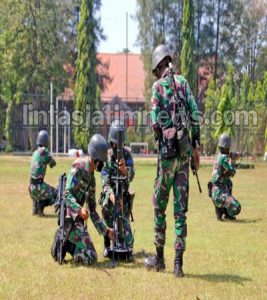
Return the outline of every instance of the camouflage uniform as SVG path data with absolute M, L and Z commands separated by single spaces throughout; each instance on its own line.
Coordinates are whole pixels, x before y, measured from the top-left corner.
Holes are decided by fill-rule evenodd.
M 154 243 L 158 249 L 165 246 L 166 216 L 165 212 L 167 207 L 170 191 L 173 186 L 174 204 L 175 232 L 175 249 L 185 250 L 185 239 L 187 235 L 186 214 L 188 207 L 189 177 L 189 157 L 192 153 L 191 152 L 186 156 L 182 156 L 178 154 L 175 158 L 169 159 L 164 159 L 162 152 L 162 146 L 160 136 L 163 129 L 170 128 L 174 125 L 173 117 L 178 115 L 177 104 L 174 100 L 173 90 L 176 89 L 178 93 L 180 101 L 182 102 L 183 110 L 179 110 L 180 121 L 183 121 L 185 116 L 189 116 L 191 127 L 192 146 L 195 147 L 197 142 L 199 142 L 199 124 L 197 116 L 197 106 L 188 83 L 184 77 L 179 75 L 174 74 L 175 84 L 174 88 L 169 68 L 166 68 L 160 79 L 153 84 L 152 91 L 152 109 L 151 113 L 152 123 L 155 138 L 159 140 L 159 152 L 158 173 L 155 181 L 153 198 L 154 212 L 154 230 L 155 238 Z
M 109 149 L 108 154 L 108 160 L 105 164 L 101 172 L 101 176 L 103 192 L 102 191 L 101 196 L 102 214 L 104 219 L 109 227 L 113 228 L 113 221 L 114 207 L 110 199 L 110 194 L 113 193 L 115 194 L 115 187 L 116 181 L 112 180 L 112 176 L 117 176 L 117 167 L 116 158 L 113 153 L 113 149 Z M 129 192 L 129 183 L 133 180 L 135 172 L 134 169 L 134 164 L 131 153 L 129 148 L 125 147 L 123 149 L 123 156 L 128 172 L 128 180 L 125 181 L 123 188 L 123 210 L 124 214 L 123 223 L 126 239 L 126 244 L 132 249 L 134 240 L 130 224 L 129 218 L 131 210 L 131 202 Z
M 46 205 L 51 205 L 55 203 L 56 197 L 56 189 L 43 181 L 45 176 L 47 166 L 48 164 L 51 168 L 55 166 L 55 162 L 51 155 L 46 147 L 38 147 L 33 154 L 31 161 L 30 172 L 30 184 L 28 188 L 31 198 L 35 201 L 47 201 Z
M 65 192 L 66 206 L 66 217 L 67 221 L 72 219 L 73 221 L 68 239 L 71 243 L 75 245 L 74 254 L 74 261 L 86 265 L 91 265 L 97 261 L 97 254 L 92 241 L 84 225 L 84 221 L 78 216 L 81 208 L 86 200 L 89 210 L 91 220 L 99 233 L 106 235 L 108 230 L 105 222 L 101 219 L 96 211 L 95 190 L 95 180 L 94 173 L 90 171 L 90 162 L 87 156 L 84 158 L 79 158 L 74 162 L 70 171 L 67 177 Z
M 212 177 L 212 200 L 215 206 L 219 208 L 226 208 L 228 215 L 232 217 L 240 213 L 241 207 L 240 203 L 232 196 L 232 180 L 228 177 L 234 177 L 236 170 L 235 163 L 229 163 L 229 156 L 225 154 L 219 153 L 216 161 L 213 168 Z

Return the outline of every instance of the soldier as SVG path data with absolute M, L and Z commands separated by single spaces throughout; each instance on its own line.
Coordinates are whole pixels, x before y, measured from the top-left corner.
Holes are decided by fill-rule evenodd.
M 53 205 L 56 199 L 56 189 L 44 182 L 47 165 L 52 168 L 56 165 L 55 161 L 48 151 L 48 145 L 49 137 L 47 131 L 42 130 L 38 133 L 37 140 L 37 148 L 33 154 L 31 161 L 30 172 L 30 184 L 28 188 L 31 197 L 33 202 L 32 215 L 38 215 L 42 218 L 44 215 L 44 209 L 46 206 Z
M 236 166 L 235 164 L 236 160 L 240 158 L 239 154 L 231 156 L 229 151 L 231 146 L 231 139 L 229 135 L 224 133 L 219 137 L 218 147 L 220 152 L 214 165 L 212 175 L 211 186 L 211 197 L 213 202 L 215 206 L 215 210 L 216 214 L 218 220 L 221 221 L 223 217 L 230 220 L 235 220 L 235 216 L 239 214 L 241 210 L 241 206 L 239 202 L 232 196 L 232 182 L 230 178 L 234 176 L 236 171 Z
M 85 265 L 91 265 L 97 262 L 97 254 L 90 236 L 84 225 L 84 221 L 86 221 L 90 215 L 91 220 L 99 233 L 106 235 L 112 240 L 114 239 L 114 233 L 113 229 L 109 228 L 103 220 L 99 216 L 96 210 L 95 191 L 95 184 L 94 170 L 100 172 L 103 167 L 103 162 L 105 162 L 107 158 L 107 143 L 103 136 L 99 134 L 95 134 L 91 139 L 88 146 L 88 150 L 89 156 L 79 158 L 73 163 L 72 167 L 67 176 L 65 191 L 66 211 L 64 234 L 67 238 L 68 245 L 72 245 L 73 251 L 69 251 L 73 255 L 74 263 Z M 55 235 L 55 239 L 51 251 L 55 260 L 57 260 L 56 251 L 57 244 L 56 246 L 57 231 Z M 82 206 L 87 202 L 89 211 Z
M 108 141 L 111 147 L 108 152 L 108 160 L 105 164 L 101 173 L 102 185 L 103 191 L 101 194 L 102 215 L 109 227 L 113 227 L 113 221 L 115 197 L 115 187 L 116 181 L 111 178 L 117 175 L 117 166 L 116 159 L 117 155 L 118 133 L 119 130 L 123 131 L 124 141 L 125 137 L 125 128 L 122 122 L 115 120 L 112 124 L 110 128 L 108 137 Z M 125 182 L 123 182 L 123 214 L 124 212 L 123 224 L 125 232 L 127 249 L 131 252 L 133 248 L 133 244 L 134 240 L 130 224 L 130 218 L 133 202 L 134 195 L 132 191 L 129 191 L 129 186 L 134 177 L 135 172 L 134 169 L 134 164 L 132 156 L 128 147 L 123 147 L 123 159 L 120 160 L 119 165 L 119 169 L 122 175 L 126 177 Z M 108 252 L 110 248 L 110 240 L 106 235 L 104 238 L 104 247 L 103 256 L 106 257 L 108 256 Z
M 145 259 L 145 268 L 160 271 L 165 270 L 164 256 L 164 252 L 166 225 L 166 216 L 165 212 L 168 204 L 170 190 L 173 188 L 174 200 L 175 238 L 174 249 L 175 247 L 174 273 L 176 277 L 183 277 L 183 254 L 185 250 L 185 240 L 187 235 L 186 214 L 188 207 L 189 177 L 189 157 L 194 155 L 196 170 L 199 166 L 199 154 L 198 149 L 200 141 L 200 129 L 197 114 L 197 106 L 186 79 L 182 75 L 173 74 L 171 64 L 171 55 L 168 49 L 165 45 L 159 45 L 154 51 L 152 57 L 152 69 L 153 73 L 159 79 L 153 84 L 152 91 L 152 108 L 151 112 L 152 126 L 155 138 L 158 142 L 159 151 L 158 164 L 158 171 L 154 186 L 153 202 L 154 210 L 154 229 L 156 252 L 156 256 L 150 256 Z M 191 124 L 191 133 L 192 143 L 190 140 L 187 128 Z M 189 115 L 189 120 L 184 117 Z

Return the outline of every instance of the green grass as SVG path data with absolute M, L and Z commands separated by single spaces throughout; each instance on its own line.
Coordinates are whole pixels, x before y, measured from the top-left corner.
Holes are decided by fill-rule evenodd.
M 174 238 L 173 202 L 171 195 L 167 213 L 167 238 L 165 250 L 166 264 L 166 272 L 162 273 L 149 272 L 143 267 L 144 252 L 150 253 L 154 251 L 153 240 L 153 211 L 151 201 L 152 190 L 157 164 L 152 160 L 148 162 L 141 160 L 136 162 L 136 175 L 133 185 L 136 195 L 134 206 L 134 214 L 135 222 L 131 224 L 135 234 L 134 252 L 136 258 L 134 264 L 119 263 L 115 269 L 109 268 L 109 260 L 102 258 L 103 242 L 90 221 L 88 225 L 89 231 L 99 255 L 99 261 L 95 267 L 76 267 L 69 263 L 61 266 L 54 262 L 50 254 L 50 248 L 56 227 L 56 219 L 52 208 L 45 209 L 48 217 L 44 219 L 31 216 L 31 201 L 27 190 L 30 157 L 12 157 L 0 156 L 0 226 L 1 230 L 0 247 L 0 299 L 30 299 L 34 298 L 55 299 L 198 299 L 267 299 L 267 203 L 266 198 L 267 166 L 261 163 L 257 164 L 254 170 L 239 170 L 234 180 L 234 194 L 242 203 L 242 210 L 236 223 L 221 223 L 215 220 L 214 208 L 207 196 L 206 185 L 211 173 L 211 166 L 202 168 L 199 173 L 204 193 L 199 195 L 195 178 L 191 175 L 190 182 L 191 186 L 188 219 L 188 229 L 187 248 L 184 259 L 184 271 L 186 275 L 184 279 L 176 279 L 172 273 L 174 254 L 173 246 Z M 57 162 L 57 167 L 47 171 L 46 181 L 55 186 L 61 173 L 68 170 L 73 160 L 61 157 Z M 99 178 L 97 173 L 97 198 L 99 194 Z

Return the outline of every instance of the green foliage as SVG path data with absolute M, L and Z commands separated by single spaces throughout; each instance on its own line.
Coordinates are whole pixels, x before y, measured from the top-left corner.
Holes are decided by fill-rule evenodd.
M 96 51 L 97 38 L 95 28 L 96 30 L 96 22 L 94 16 L 94 0 L 82 0 L 80 16 L 80 20 L 78 28 L 78 45 L 77 70 L 77 75 L 75 87 L 75 109 L 80 111 L 83 115 L 83 119 L 86 120 L 85 110 L 88 105 L 92 113 L 96 108 L 100 107 L 100 89 L 97 81 L 96 68 L 97 64 Z M 90 138 L 97 130 L 89 121 L 89 125 L 85 130 L 85 127 L 75 127 L 74 136 L 76 145 L 86 150 Z
M 182 37 L 183 45 L 181 55 L 181 72 L 185 77 L 188 81 L 193 93 L 195 93 L 196 83 L 196 74 L 195 61 L 194 52 L 195 48 L 194 27 L 194 11 L 193 0 L 184 0 L 183 13 Z
M 206 92 L 205 101 L 205 120 L 209 120 L 209 123 L 205 124 L 202 130 L 202 136 L 201 140 L 203 145 L 204 145 L 205 153 L 209 155 L 215 154 L 217 145 L 217 141 L 214 137 L 215 132 L 216 128 L 212 123 L 211 121 L 212 117 L 216 110 L 220 99 L 220 93 L 215 83 L 215 79 L 211 79 L 209 86 Z
M 57 92 L 61 91 L 65 83 L 65 73 L 63 69 L 66 57 L 66 46 L 62 32 L 66 21 L 61 17 L 60 10 L 60 3 L 47 0 L 41 1 L 32 1 L 28 0 L 22 1 L 9 0 L 0 2 L 0 11 L 5 13 L 0 16 L 0 75 L 0 88 L 3 100 L 8 104 L 5 127 L 8 140 L 8 149 L 12 149 L 12 112 L 14 106 L 22 101 L 22 96 L 24 93 L 37 94 L 47 94 L 49 89 L 49 82 L 53 77 L 55 90 Z
M 225 132 L 233 136 L 235 135 L 235 129 L 233 120 L 232 115 L 234 113 L 236 106 L 236 87 L 234 83 L 234 69 L 233 65 L 229 65 L 228 71 L 224 85 L 222 87 L 221 95 L 219 104 L 218 105 L 218 113 L 221 119 L 215 132 L 214 136 L 217 140 L 221 134 Z

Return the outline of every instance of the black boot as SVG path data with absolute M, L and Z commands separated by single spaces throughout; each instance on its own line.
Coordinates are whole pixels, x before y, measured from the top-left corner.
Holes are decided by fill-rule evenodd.
M 175 276 L 181 278 L 179 277 L 184 277 L 184 274 L 182 269 L 183 263 L 183 250 L 179 249 L 177 249 L 175 253 L 174 266 L 174 274 Z
M 224 213 L 224 209 L 222 208 L 215 207 L 215 211 L 216 215 L 218 221 L 222 221 L 222 217 Z
M 225 213 L 224 211 L 225 215 L 224 218 L 225 220 L 234 221 L 236 220 L 236 217 L 234 216 L 229 215 L 226 208 L 225 209 Z
M 38 211 L 38 216 L 41 217 L 45 217 L 44 213 L 44 209 L 45 205 L 44 201 L 38 201 L 38 207 L 37 205 Z
M 164 248 L 162 247 L 157 247 L 156 250 L 157 254 L 153 256 L 149 256 L 145 259 L 144 263 L 145 267 L 149 270 L 153 269 L 157 271 L 157 272 L 166 270 L 165 269 L 164 256 Z
M 32 200 L 32 205 L 33 203 L 32 210 L 32 215 L 38 215 L 38 201 L 36 201 Z

